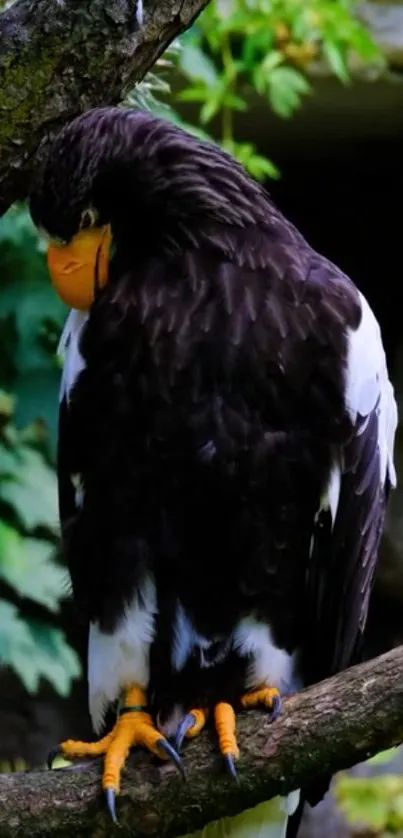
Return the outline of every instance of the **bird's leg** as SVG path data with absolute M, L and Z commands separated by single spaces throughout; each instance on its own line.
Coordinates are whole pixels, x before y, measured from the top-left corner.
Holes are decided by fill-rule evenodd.
M 219 747 L 225 761 L 227 767 L 232 776 L 236 776 L 234 763 L 239 755 L 239 750 L 237 745 L 235 733 L 236 727 L 236 719 L 235 712 L 231 704 L 223 702 L 219 702 L 214 706 L 213 715 L 214 724 L 218 737 Z M 178 727 L 175 740 L 175 746 L 179 752 L 184 738 L 192 738 L 198 735 L 205 725 L 208 717 L 208 711 L 205 709 L 198 708 L 192 710 L 183 718 Z
M 220 702 L 214 706 L 214 723 L 218 738 L 219 749 L 224 758 L 225 765 L 230 774 L 235 778 L 236 776 L 235 762 L 239 757 L 239 750 L 236 738 L 236 717 L 234 709 L 231 704 L 224 702 Z
M 182 762 L 176 751 L 155 726 L 151 716 L 147 710 L 145 690 L 135 684 L 125 690 L 123 700 L 119 707 L 117 721 L 112 731 L 106 736 L 97 742 L 89 743 L 71 740 L 64 741 L 52 755 L 60 754 L 68 759 L 80 757 L 104 755 L 104 765 L 102 779 L 102 783 L 108 807 L 114 821 L 116 821 L 115 798 L 119 791 L 121 771 L 131 747 L 136 746 L 142 746 L 163 759 L 171 758 L 182 772 Z
M 235 712 L 231 704 L 224 703 L 220 703 L 215 706 L 214 713 L 215 726 L 218 737 L 219 747 L 224 759 L 227 769 L 232 776 L 236 777 L 235 763 L 239 756 L 239 750 L 236 738 L 236 719 Z M 263 705 L 270 712 L 271 720 L 277 717 L 281 708 L 281 701 L 280 694 L 277 688 L 267 686 L 263 686 L 259 688 L 243 695 L 240 699 L 240 705 L 242 709 L 248 709 Z
M 236 714 L 232 705 L 226 702 L 218 702 L 213 709 L 213 719 L 218 739 L 219 749 L 224 758 L 227 769 L 232 776 L 236 777 L 235 763 L 239 756 L 239 750 L 236 738 Z M 277 688 L 263 686 L 243 695 L 240 699 L 239 704 L 242 709 L 248 709 L 263 705 L 270 713 L 271 720 L 275 719 L 281 710 L 281 701 L 280 694 Z M 209 712 L 205 709 L 198 708 L 192 710 L 183 718 L 178 727 L 175 740 L 175 745 L 178 753 L 185 738 L 192 738 L 198 735 L 206 724 Z

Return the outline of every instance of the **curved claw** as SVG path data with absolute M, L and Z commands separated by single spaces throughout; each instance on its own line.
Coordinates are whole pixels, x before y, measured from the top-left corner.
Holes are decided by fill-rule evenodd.
M 50 771 L 53 767 L 53 763 L 56 758 L 63 755 L 60 746 L 57 746 L 49 751 L 47 758 L 47 767 Z
M 177 767 L 181 774 L 185 780 L 185 772 L 183 764 L 179 755 L 175 749 L 165 738 L 160 738 L 156 743 L 157 746 L 166 752 L 166 754 L 170 757 Z
M 278 694 L 274 696 L 272 706 L 270 709 L 270 720 L 273 721 L 277 718 L 280 713 L 282 705 L 282 701 L 280 695 L 279 696 Z
M 179 724 L 176 732 L 175 741 L 175 746 L 178 753 L 182 746 L 185 737 L 187 732 L 193 727 L 196 722 L 196 719 L 193 713 L 188 713 L 182 720 Z
M 108 787 L 104 789 L 105 799 L 108 811 L 113 821 L 116 825 L 119 825 L 116 812 L 116 798 L 115 791 L 112 787 Z
M 233 754 L 229 753 L 223 755 L 226 768 L 228 772 L 232 777 L 233 779 L 238 780 L 237 773 L 235 765 L 235 759 Z

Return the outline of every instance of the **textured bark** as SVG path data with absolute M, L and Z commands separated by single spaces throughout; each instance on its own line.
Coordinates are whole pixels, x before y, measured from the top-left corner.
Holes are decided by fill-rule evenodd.
M 80 112 L 95 106 L 115 104 L 140 80 L 174 38 L 191 24 L 209 0 L 143 0 L 144 21 L 139 27 L 136 17 L 137 0 L 18 0 L 0 16 L 0 215 L 13 201 L 26 197 L 35 154 L 40 142 Z
M 384 748 L 399 744 L 403 739 L 403 646 L 374 660 L 361 665 L 287 699 L 278 720 L 270 725 L 264 714 L 252 710 L 238 717 L 238 736 L 241 752 L 238 768 L 239 784 L 223 775 L 213 738 L 206 732 L 198 739 L 188 744 L 184 753 L 187 781 L 182 780 L 173 766 L 157 762 L 148 754 L 135 753 L 129 759 L 124 772 L 121 795 L 118 800 L 118 812 L 121 825 L 118 836 L 170 838 L 195 830 L 224 815 L 234 815 L 276 795 L 296 788 L 328 771 L 334 772 L 357 763 Z M 104 810 L 100 791 L 100 763 L 73 768 L 0 776 L 0 835 L 4 838 L 28 835 L 32 838 L 62 837 L 99 838 L 109 836 L 114 832 Z

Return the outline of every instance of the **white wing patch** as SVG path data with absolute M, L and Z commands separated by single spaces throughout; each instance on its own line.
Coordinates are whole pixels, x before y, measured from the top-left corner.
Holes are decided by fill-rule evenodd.
M 360 299 L 362 310 L 362 317 L 358 330 L 349 330 L 349 344 L 346 385 L 346 403 L 353 422 L 359 413 L 364 418 L 376 408 L 378 416 L 378 442 L 380 457 L 380 472 L 383 485 L 388 477 L 393 487 L 396 487 L 396 475 L 393 458 L 395 433 L 398 419 L 393 387 L 389 379 L 384 350 L 379 325 L 365 297 L 360 292 Z
M 333 527 L 335 522 L 339 500 L 340 495 L 342 468 L 341 470 L 340 459 L 335 457 L 335 460 L 330 475 L 327 489 L 325 505 L 330 507 Z
M 365 297 L 360 293 L 362 316 L 358 329 L 348 331 L 348 356 L 347 360 L 345 400 L 351 418 L 354 423 L 359 415 L 366 418 L 375 408 L 378 416 L 378 445 L 380 457 L 380 478 L 384 486 L 387 476 L 393 488 L 396 486 L 396 473 L 394 463 L 394 442 L 398 419 L 397 405 L 394 394 L 394 389 L 389 379 L 384 349 L 379 325 Z M 321 504 L 321 509 L 330 507 L 333 525 L 335 521 L 339 499 L 343 464 L 340 460 L 340 454 L 336 454 L 330 475 L 327 488 Z
M 72 309 L 69 314 L 62 332 L 58 347 L 57 354 L 62 358 L 63 366 L 59 395 L 59 401 L 60 403 L 65 395 L 69 401 L 69 395 L 74 384 L 85 365 L 79 349 L 79 344 L 82 332 L 88 318 L 88 312 Z
M 109 705 L 117 700 L 125 686 L 136 684 L 146 689 L 149 678 L 149 658 L 150 646 L 154 637 L 157 608 L 156 590 L 154 581 L 150 576 L 143 583 L 140 589 L 140 600 L 137 594 L 123 616 L 117 629 L 111 634 L 103 633 L 97 624 L 90 624 L 88 648 L 88 664 L 89 708 L 94 730 L 99 734 L 101 730 L 105 713 Z

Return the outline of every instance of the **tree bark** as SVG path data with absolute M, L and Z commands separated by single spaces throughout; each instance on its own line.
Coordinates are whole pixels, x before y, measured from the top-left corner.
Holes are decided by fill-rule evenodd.
M 403 645 L 395 650 L 347 671 L 285 700 L 280 717 L 271 725 L 262 712 L 250 711 L 238 716 L 238 739 L 241 751 L 238 767 L 238 784 L 223 774 L 213 737 L 206 732 L 185 747 L 184 758 L 188 781 L 183 781 L 171 764 L 160 763 L 148 754 L 133 753 L 124 770 L 121 794 L 118 799 L 119 836 L 173 838 L 203 827 L 207 823 L 224 816 L 230 816 L 319 778 L 321 774 L 347 768 L 385 748 L 400 744 L 403 739 Z M 16 838 L 28 835 L 33 838 L 67 838 L 77 834 L 82 838 L 100 838 L 113 835 L 113 827 L 104 809 L 100 788 L 100 763 L 70 768 L 0 776 L 0 835 L 4 838 Z
M 39 144 L 80 112 L 96 106 L 117 104 L 154 63 L 173 39 L 190 25 L 209 0 L 143 0 L 143 22 L 139 25 L 136 13 L 139 0 L 19 0 L 0 15 L 0 214 L 4 213 L 12 203 L 27 196 L 31 171 Z

